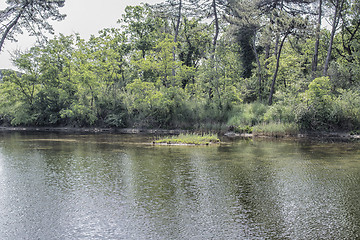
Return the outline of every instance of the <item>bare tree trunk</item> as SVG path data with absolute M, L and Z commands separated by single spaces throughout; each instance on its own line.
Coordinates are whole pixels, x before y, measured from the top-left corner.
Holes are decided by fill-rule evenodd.
M 178 16 L 175 30 L 174 43 L 178 42 L 177 41 L 180 25 L 181 20 L 182 4 L 182 0 L 179 0 Z M 174 46 L 173 51 L 173 59 L 175 63 L 176 60 L 176 56 L 175 54 L 176 46 Z M 173 67 L 172 71 L 172 75 L 175 76 L 175 70 Z
M 215 27 L 215 34 L 213 40 L 212 59 L 214 57 L 217 43 L 217 39 L 219 34 L 219 24 L 216 5 L 216 0 L 213 0 L 212 5 L 214 15 Z
M 328 70 L 331 57 L 332 48 L 334 36 L 335 36 L 336 29 L 338 25 L 340 18 L 340 13 L 342 6 L 340 6 L 340 1 L 343 1 L 341 0 L 336 0 L 334 16 L 333 20 L 331 33 L 329 45 L 327 53 L 327 56 L 324 64 L 323 75 L 326 76 L 327 76 L 327 72 Z
M 214 16 L 215 26 L 215 34 L 213 40 L 213 47 L 211 53 L 211 63 L 215 69 L 215 73 L 217 73 L 217 67 L 215 61 L 215 55 L 217 43 L 217 41 L 220 29 L 219 26 L 219 21 L 218 17 L 217 10 L 216 0 L 213 0 L 212 3 L 213 12 Z M 219 90 L 219 84 L 217 76 L 215 76 L 215 89 L 218 95 L 218 96 L 220 103 L 220 107 L 222 107 L 221 98 Z
M 262 74 L 261 76 L 262 70 L 260 61 L 256 47 L 256 31 L 254 31 L 254 34 L 252 44 L 253 49 L 257 64 L 258 68 L 257 75 L 258 75 L 259 89 L 259 99 L 261 102 L 262 88 Z
M 312 71 L 314 74 L 317 70 L 318 60 L 318 54 L 320 38 L 321 23 L 322 13 L 322 0 L 319 0 L 318 15 L 318 20 L 316 30 L 315 40 L 316 39 L 314 52 L 314 56 L 312 64 Z
M 268 64 L 267 59 L 269 59 L 270 55 L 270 47 L 271 49 L 270 40 L 269 43 L 266 43 L 265 48 L 265 69 L 268 69 Z
M 277 59 L 275 71 L 273 77 L 270 93 L 269 97 L 269 101 L 268 104 L 271 105 L 272 105 L 272 102 L 274 91 L 276 81 L 279 68 L 280 58 L 283 45 L 289 33 L 288 31 L 284 36 L 279 47 L 279 50 L 277 54 Z
M 275 48 L 274 51 L 275 58 L 276 57 L 278 56 L 278 52 L 281 52 L 279 51 L 280 35 L 278 31 L 276 34 Z M 281 0 L 280 5 L 280 11 L 283 11 L 284 3 L 284 2 L 285 1 Z
M 181 20 L 182 4 L 182 0 L 179 0 L 178 15 L 176 26 L 175 31 L 174 42 L 177 42 L 177 39 L 179 31 Z
M 272 36 L 272 32 L 268 29 L 266 29 L 266 36 L 265 51 L 264 68 L 264 69 L 268 70 L 269 69 L 268 67 L 269 63 L 268 59 L 270 58 L 271 52 L 270 54 L 271 49 L 271 45 L 272 39 L 271 41 Z M 266 71 L 264 79 L 267 79 L 268 77 L 268 75 Z
M 280 36 L 279 33 L 276 33 L 275 45 L 274 50 L 274 56 L 277 57 L 279 45 L 280 40 Z

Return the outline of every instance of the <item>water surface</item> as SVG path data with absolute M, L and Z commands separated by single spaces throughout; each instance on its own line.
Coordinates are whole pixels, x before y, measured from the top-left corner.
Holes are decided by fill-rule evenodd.
M 0 239 L 356 239 L 360 237 L 360 143 L 302 143 L 291 141 L 273 141 L 241 140 L 216 146 L 189 147 L 185 146 L 154 146 L 142 143 L 152 141 L 152 137 L 136 135 L 90 135 L 11 133 L 0 133 Z

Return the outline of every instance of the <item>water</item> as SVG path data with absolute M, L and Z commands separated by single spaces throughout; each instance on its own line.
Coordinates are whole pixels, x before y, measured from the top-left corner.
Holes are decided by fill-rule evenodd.
M 244 140 L 226 143 L 220 146 L 189 147 L 185 146 L 153 146 L 142 143 L 151 142 L 152 138 L 134 135 L 87 135 L 0 133 L 0 239 L 285 239 L 360 239 L 360 143 L 302 143 L 290 141 L 258 141 Z

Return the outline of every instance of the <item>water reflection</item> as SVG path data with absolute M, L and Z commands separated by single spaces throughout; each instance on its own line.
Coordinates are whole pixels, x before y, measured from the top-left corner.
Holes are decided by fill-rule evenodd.
M 0 239 L 355 239 L 359 237 L 360 197 L 360 153 L 358 144 L 311 144 L 291 142 L 245 141 L 234 142 L 216 147 L 152 146 L 138 143 L 151 141 L 151 137 L 123 135 L 65 135 L 51 134 L 41 135 L 8 133 L 0 135 Z

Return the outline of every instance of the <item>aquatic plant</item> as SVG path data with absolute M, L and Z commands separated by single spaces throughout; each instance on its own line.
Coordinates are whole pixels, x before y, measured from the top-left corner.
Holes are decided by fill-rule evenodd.
M 153 143 L 155 144 L 159 144 L 163 143 L 168 144 L 179 144 L 200 145 L 207 145 L 215 143 L 220 143 L 220 141 L 217 135 L 218 134 L 198 134 L 192 133 L 190 134 L 180 134 L 176 136 L 167 136 L 154 141 Z

